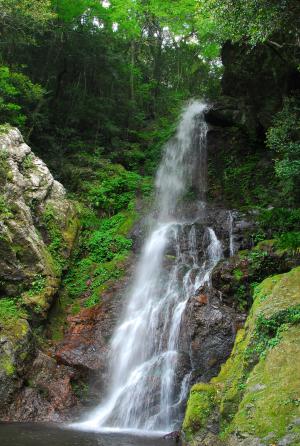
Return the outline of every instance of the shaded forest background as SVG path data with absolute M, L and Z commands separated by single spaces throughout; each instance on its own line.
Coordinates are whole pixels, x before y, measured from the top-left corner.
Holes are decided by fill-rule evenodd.
M 0 121 L 19 127 L 27 140 L 71 190 L 76 190 L 76 176 L 73 168 L 68 169 L 68 162 L 83 151 L 82 157 L 90 156 L 106 158 L 142 175 L 152 175 L 159 159 L 160 147 L 173 131 L 177 116 L 185 100 L 193 96 L 214 100 L 221 94 L 222 65 L 220 55 L 222 45 L 229 40 L 243 46 L 243 51 L 250 54 L 261 45 L 272 49 L 275 58 L 281 58 L 291 69 L 299 72 L 299 3 L 294 0 L 233 1 L 227 0 L 168 0 L 163 2 L 156 0 L 116 0 L 111 2 L 95 0 L 20 0 L 0 0 Z M 285 184 L 286 193 L 290 195 L 299 180 L 299 114 L 298 91 L 287 91 L 280 107 L 267 137 L 267 145 L 274 153 L 276 174 Z M 247 69 L 241 58 L 240 75 Z

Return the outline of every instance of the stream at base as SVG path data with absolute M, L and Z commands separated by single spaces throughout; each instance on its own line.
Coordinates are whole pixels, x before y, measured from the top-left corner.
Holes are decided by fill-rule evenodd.
M 0 445 L 3 446 L 173 446 L 177 443 L 173 440 L 169 440 L 163 439 L 161 435 L 156 435 L 152 434 L 148 436 L 141 432 L 140 435 L 131 433 L 93 432 L 85 432 L 69 429 L 65 429 L 55 425 L 39 423 L 0 423 Z

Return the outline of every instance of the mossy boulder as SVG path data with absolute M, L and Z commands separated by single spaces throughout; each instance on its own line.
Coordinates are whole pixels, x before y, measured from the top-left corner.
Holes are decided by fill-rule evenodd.
M 295 446 L 300 444 L 300 431 L 299 427 L 300 413 L 299 391 L 300 387 L 299 375 L 300 343 L 300 266 L 287 273 L 269 277 L 256 287 L 254 294 L 254 302 L 244 328 L 239 330 L 231 356 L 223 366 L 218 376 L 208 384 L 198 384 L 197 401 L 201 401 L 198 405 L 192 402 L 195 396 L 191 393 L 183 429 L 187 436 L 195 432 L 194 426 L 206 432 L 205 439 L 211 434 L 211 423 L 216 417 L 216 409 L 218 413 L 219 440 L 226 445 L 291 445 Z M 208 412 L 205 403 L 207 399 L 207 388 L 215 396 Z M 193 409 L 193 417 L 188 413 Z
M 198 383 L 193 386 L 191 390 L 183 424 L 183 428 L 185 435 L 187 439 L 191 439 L 193 435 L 201 430 L 206 428 L 208 421 L 211 417 L 216 405 L 216 389 L 214 385 L 207 383 Z
M 278 442 L 288 435 L 291 440 L 290 444 L 296 445 L 300 443 L 300 430 L 298 425 L 300 418 L 300 376 L 298 368 L 300 361 L 300 326 L 296 325 L 282 333 L 282 337 L 278 345 L 269 351 L 266 358 L 259 361 L 250 374 L 247 380 L 244 394 L 242 400 L 230 426 L 230 430 L 242 437 L 253 434 L 265 441 Z

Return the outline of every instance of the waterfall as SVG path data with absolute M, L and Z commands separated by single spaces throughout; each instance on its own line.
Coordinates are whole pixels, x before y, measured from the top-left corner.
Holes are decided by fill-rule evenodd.
M 179 349 L 179 339 L 182 316 L 189 298 L 205 283 L 209 284 L 212 269 L 222 256 L 222 248 L 213 228 L 207 227 L 202 234 L 198 235 L 195 221 L 185 215 L 183 203 L 186 195 L 190 190 L 196 191 L 199 213 L 205 212 L 205 206 L 201 205 L 200 199 L 204 200 L 207 186 L 206 175 L 206 141 L 207 127 L 204 117 L 205 104 L 194 100 L 187 106 L 182 115 L 176 134 L 166 145 L 156 179 L 156 195 L 155 208 L 157 212 L 156 222 L 144 244 L 133 282 L 128 294 L 126 307 L 113 336 L 111 343 L 110 384 L 106 398 L 80 427 L 88 429 L 131 429 L 172 431 L 180 420 L 179 408 L 188 391 L 190 371 L 178 382 L 177 369 L 180 354 Z M 199 246 L 203 247 L 203 255 L 199 256 Z
M 229 246 L 230 256 L 233 256 L 235 253 L 234 241 L 233 228 L 233 216 L 232 211 L 229 211 L 228 215 L 229 231 Z

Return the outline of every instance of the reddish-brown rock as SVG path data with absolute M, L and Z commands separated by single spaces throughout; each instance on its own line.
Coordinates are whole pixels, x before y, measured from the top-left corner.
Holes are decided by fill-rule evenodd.
M 67 413 L 63 413 L 69 409 L 79 404 L 77 399 L 72 390 L 71 381 L 74 376 L 74 370 L 63 365 L 58 365 L 54 359 L 43 353 L 39 352 L 26 378 L 25 385 L 16 396 L 13 402 L 1 416 L 2 421 L 63 421 L 69 418 Z
M 109 346 L 109 342 L 117 322 L 121 314 L 125 291 L 130 275 L 130 274 L 112 285 L 109 290 L 103 293 L 100 304 L 94 307 L 81 310 L 79 314 L 68 317 L 68 325 L 69 327 L 63 340 L 56 348 L 55 356 L 58 363 L 71 367 L 77 371 L 79 375 L 84 381 L 89 383 L 90 389 L 90 398 L 94 398 L 99 399 L 99 393 L 106 383 L 107 375 Z

